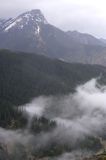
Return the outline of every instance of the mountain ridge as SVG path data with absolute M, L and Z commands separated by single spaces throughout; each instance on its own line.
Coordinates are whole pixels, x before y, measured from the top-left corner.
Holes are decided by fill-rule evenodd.
M 104 46 L 106 46 L 105 39 L 104 40 L 102 39 L 97 38 L 92 35 L 87 33 L 83 33 L 76 31 L 67 31 L 67 34 L 76 41 L 82 44 L 89 45 L 98 45 L 106 47 Z
M 78 32 L 76 33 L 81 37 L 77 38 L 75 34 L 74 37 L 68 33 L 48 23 L 41 11 L 37 9 L 26 12 L 24 13 L 23 13 L 15 18 L 4 21 L 0 26 L 0 48 L 3 49 L 9 49 L 15 51 L 31 52 L 34 53 L 36 52 L 43 55 L 47 56 L 51 58 L 56 58 L 64 60 L 62 61 L 81 63 L 106 65 L 106 47 L 105 43 L 101 40 L 96 38 L 91 35 L 84 35 Z M 87 36 L 84 39 L 83 36 Z

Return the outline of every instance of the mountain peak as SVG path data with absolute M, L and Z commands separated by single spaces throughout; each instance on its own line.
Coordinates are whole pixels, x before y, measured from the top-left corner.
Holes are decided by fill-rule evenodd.
M 4 31 L 10 31 L 8 30 L 16 28 L 18 29 L 22 29 L 26 26 L 30 26 L 29 25 L 33 27 L 37 25 L 38 26 L 40 24 L 48 24 L 48 23 L 41 11 L 39 9 L 35 9 L 35 10 L 28 11 L 20 15 L 14 19 L 13 19 L 9 25 L 4 28 Z
M 47 23 L 48 23 L 41 11 L 42 10 L 37 9 L 33 9 L 33 10 L 26 12 L 19 16 L 20 17 L 28 18 L 32 18 L 32 20 L 34 20 L 38 22 Z
M 41 10 L 39 9 L 34 9 L 28 12 L 31 12 L 29 13 L 36 14 L 42 14 Z

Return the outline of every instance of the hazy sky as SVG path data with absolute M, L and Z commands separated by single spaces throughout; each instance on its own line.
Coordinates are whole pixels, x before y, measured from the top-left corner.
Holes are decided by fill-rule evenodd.
M 41 9 L 43 13 L 48 21 L 50 23 L 64 30 L 77 30 L 81 32 L 84 32 L 92 34 L 95 36 L 100 37 L 106 38 L 106 0 L 0 0 L 0 17 L 11 17 L 16 16 L 21 13 L 28 10 L 35 9 Z

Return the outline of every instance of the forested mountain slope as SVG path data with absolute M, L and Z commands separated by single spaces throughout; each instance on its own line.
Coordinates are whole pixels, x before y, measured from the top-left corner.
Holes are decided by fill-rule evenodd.
M 12 160 L 23 159 L 29 160 L 30 156 L 36 159 L 50 158 L 58 156 L 68 152 L 71 154 L 74 150 L 78 150 L 81 149 L 82 151 L 87 150 L 94 151 L 94 153 L 98 151 L 102 148 L 99 138 L 94 135 L 85 135 L 82 139 L 78 138 L 78 141 L 72 142 L 73 138 L 71 136 L 72 130 L 69 129 L 69 133 L 63 132 L 68 130 L 63 124 L 59 124 L 57 120 L 52 118 L 52 113 L 56 113 L 59 118 L 59 109 L 62 105 L 62 103 L 60 107 L 58 101 L 55 105 L 51 104 L 44 114 L 40 116 L 35 115 L 31 117 L 29 115 L 24 109 L 23 111 L 22 105 L 28 102 L 32 99 L 38 96 L 45 95 L 55 95 L 54 102 L 57 97 L 59 101 L 59 97 L 56 95 L 65 95 L 73 92 L 78 84 L 82 84 L 88 80 L 95 77 L 101 76 L 100 82 L 106 84 L 106 68 L 101 66 L 93 65 L 76 64 L 66 63 L 62 61 L 55 59 L 50 59 L 46 57 L 35 54 L 30 53 L 30 54 L 19 52 L 12 52 L 8 50 L 0 50 L 0 157 L 4 160 L 10 159 Z M 73 116 L 65 120 L 71 121 L 74 118 Z M 67 113 L 67 103 L 65 104 L 66 112 L 63 114 Z M 37 102 L 33 105 L 36 109 Z M 104 136 L 105 130 L 103 130 L 102 136 Z M 32 113 L 33 109 L 29 107 Z M 70 103 L 70 107 L 76 107 L 72 106 Z M 71 113 L 69 109 L 69 115 Z M 95 114 L 91 115 L 94 116 Z M 46 146 L 45 148 L 44 143 Z M 42 102 L 45 103 L 45 101 Z
M 100 66 L 94 65 L 75 64 L 65 63 L 61 61 L 56 59 L 52 60 L 43 56 L 40 56 L 36 54 L 18 53 L 13 52 L 6 50 L 1 50 L 0 53 L 0 101 L 3 101 L 8 102 L 15 105 L 22 104 L 27 102 L 34 97 L 41 95 L 48 95 L 65 94 L 73 91 L 77 85 L 86 81 L 94 77 L 102 76 L 105 81 L 106 77 L 106 68 Z

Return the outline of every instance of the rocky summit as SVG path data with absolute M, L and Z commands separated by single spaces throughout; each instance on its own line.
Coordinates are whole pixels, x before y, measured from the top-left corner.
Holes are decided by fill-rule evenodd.
M 96 38 L 91 35 L 79 33 L 78 31 L 70 31 L 66 32 L 48 23 L 46 19 L 42 13 L 39 9 L 35 9 L 35 10 L 28 11 L 20 15 L 15 18 L 10 18 L 6 20 L 4 19 L 0 19 L 0 48 L 3 49 L 9 49 L 15 51 L 23 51 L 29 53 L 35 53 L 41 54 L 47 56 L 51 58 L 57 58 L 63 61 L 79 63 L 92 64 L 96 64 L 105 65 L 106 67 L 106 45 L 105 40 Z

